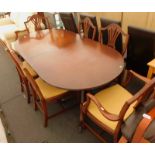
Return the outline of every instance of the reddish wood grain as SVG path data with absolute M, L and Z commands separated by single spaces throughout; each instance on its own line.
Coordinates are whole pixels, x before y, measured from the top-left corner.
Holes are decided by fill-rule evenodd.
M 93 88 L 106 84 L 114 79 L 123 71 L 124 61 L 121 55 L 115 50 L 107 46 L 103 45 L 98 42 L 87 39 L 81 39 L 79 35 L 72 32 L 61 30 L 52 29 L 51 31 L 48 30 L 44 31 L 40 31 L 40 34 L 36 33 L 31 34 L 31 35 L 24 38 L 15 42 L 14 45 L 15 48 L 24 59 L 31 65 L 41 78 L 45 80 L 48 83 L 54 86 L 67 89 L 74 90 L 81 90 Z

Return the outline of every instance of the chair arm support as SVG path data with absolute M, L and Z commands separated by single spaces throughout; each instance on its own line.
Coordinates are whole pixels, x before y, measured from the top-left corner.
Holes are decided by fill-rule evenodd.
M 96 98 L 92 95 L 88 93 L 87 96 L 89 98 L 97 105 L 98 109 L 103 116 L 108 119 L 112 121 L 119 121 L 120 119 L 121 118 L 117 115 L 111 113 L 106 110 Z
M 126 36 L 126 39 L 123 47 L 122 56 L 124 57 L 127 51 L 127 47 L 129 40 L 129 35 L 124 33 L 125 32 L 121 32 Z

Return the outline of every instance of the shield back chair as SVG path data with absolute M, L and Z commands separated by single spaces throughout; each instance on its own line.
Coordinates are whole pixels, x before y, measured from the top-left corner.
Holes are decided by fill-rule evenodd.
M 75 22 L 74 17 L 72 13 L 66 13 L 62 12 L 64 13 L 60 12 L 59 14 L 65 28 L 65 30 L 71 31 L 75 33 L 78 33 L 78 30 Z
M 121 21 L 118 21 L 106 19 L 102 17 L 100 19 L 101 27 L 103 28 L 108 26 L 109 25 L 114 23 L 120 26 L 121 28 Z M 115 49 L 121 53 L 123 48 L 123 45 L 122 36 L 120 33 L 116 40 L 115 47 Z M 104 44 L 107 44 L 108 42 L 108 33 L 109 32 L 105 31 L 103 37 L 102 35 L 103 39 L 102 40 Z
M 133 70 L 138 73 L 144 76 L 147 76 L 148 67 L 147 64 L 149 62 L 153 59 L 155 58 L 155 32 L 146 30 L 147 29 L 136 28 L 138 27 L 129 26 L 128 29 L 128 34 L 130 35 L 128 47 L 127 58 L 127 62 L 126 60 L 127 65 L 127 69 L 129 69 Z
M 27 68 L 29 71 L 32 77 L 35 78 L 38 76 L 37 74 L 27 62 L 25 61 L 22 62 L 21 60 L 16 53 L 17 52 L 14 52 L 13 50 L 9 52 L 10 55 L 12 59 L 15 64 L 19 77 L 21 88 L 21 92 L 25 92 L 23 91 L 26 90 L 27 98 L 27 102 L 30 103 L 30 98 L 31 96 L 29 87 L 28 82 L 25 76 L 25 74 L 23 70 L 25 69 L 23 68 Z
M 83 33 L 83 34 L 85 38 L 88 38 L 94 40 L 95 38 L 96 32 L 96 28 L 93 24 L 89 17 L 87 17 L 85 18 L 79 22 L 79 31 L 80 33 L 82 29 Z
M 46 29 L 51 29 L 51 26 L 48 20 L 48 18 L 37 14 L 35 14 L 33 15 L 29 17 L 28 17 L 26 22 L 24 22 L 26 29 L 28 32 L 32 32 L 42 30 L 48 28 Z
M 54 87 L 48 84 L 39 77 L 40 78 L 35 79 L 33 78 L 27 69 L 24 69 L 27 78 L 29 83 L 32 90 L 32 92 L 34 100 L 35 110 L 37 110 L 39 108 L 42 113 L 43 113 L 44 119 L 44 127 L 47 127 L 48 123 L 48 119 L 53 117 L 69 109 L 70 108 L 66 108 L 62 107 L 63 108 L 59 111 L 51 115 L 49 115 L 48 110 L 48 104 L 50 103 L 54 103 L 54 101 L 56 101 L 60 100 L 65 97 L 69 95 L 70 92 L 67 90 Z
M 125 56 L 127 52 L 127 48 L 129 37 L 129 35 L 123 32 L 121 28 L 118 24 L 112 23 L 114 24 L 111 24 L 105 27 L 101 27 L 99 33 L 99 42 L 104 43 L 103 40 L 104 42 L 104 33 L 107 34 L 108 32 L 108 38 L 107 45 L 111 47 L 112 48 L 116 49 L 116 43 L 117 39 L 120 35 L 120 34 L 125 37 L 125 40 L 123 49 L 120 53 L 123 55 L 121 56 Z
M 80 109 L 80 120 L 82 127 L 86 127 L 102 141 L 105 142 L 105 141 L 116 142 L 120 139 L 119 138 L 121 131 L 121 126 L 122 124 L 139 105 L 146 100 L 149 95 L 154 91 L 155 82 L 155 78 L 151 81 L 139 75 L 132 71 L 128 71 L 128 76 L 126 76 L 125 80 L 123 80 L 122 84 L 115 84 L 102 90 L 94 95 L 93 95 L 89 93 L 87 95 L 87 100 L 83 103 L 81 104 Z M 140 85 L 139 90 L 135 91 L 137 92 L 133 94 L 126 88 L 131 85 L 130 82 L 134 79 L 140 81 Z M 132 82 L 134 88 L 138 89 L 137 88 L 136 84 Z M 96 125 L 96 127 L 93 126 L 92 123 Z
M 81 14 L 79 15 L 79 21 L 81 21 L 84 20 L 86 17 L 88 17 L 96 28 L 96 34 L 95 34 L 95 38 L 94 39 L 95 41 L 98 41 L 98 25 L 97 24 L 96 16 L 92 16 L 92 15 Z M 93 33 L 93 29 L 91 27 L 89 31 L 89 38 L 91 38 L 92 35 Z M 80 29 L 79 30 L 80 30 Z M 80 32 L 80 31 L 79 31 Z

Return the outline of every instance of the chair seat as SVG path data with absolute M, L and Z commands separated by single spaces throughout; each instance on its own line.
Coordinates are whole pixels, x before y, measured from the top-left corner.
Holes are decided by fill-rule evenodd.
M 102 105 L 108 112 L 118 115 L 126 101 L 132 97 L 132 93 L 131 95 L 128 91 L 118 84 L 115 85 L 101 91 L 94 96 L 99 100 Z M 88 107 L 88 110 L 90 114 L 103 124 L 109 127 L 114 131 L 117 125 L 117 121 L 111 121 L 107 119 L 101 114 L 96 105 L 96 104 L 91 101 Z M 127 112 L 124 118 L 125 120 L 133 111 L 133 106 L 130 106 L 130 107 Z M 135 103 L 132 105 L 135 105 L 136 101 Z M 110 106 L 112 105 L 113 107 Z
M 62 95 L 68 91 L 64 89 L 57 88 L 48 84 L 40 78 L 38 78 L 35 80 L 37 84 L 40 89 L 41 93 L 42 93 L 44 98 L 47 100 L 53 98 L 57 96 Z
M 32 77 L 37 77 L 37 74 L 29 64 L 25 61 L 22 63 L 22 69 L 26 68 L 30 73 Z M 24 71 L 24 73 L 25 73 L 25 72 Z

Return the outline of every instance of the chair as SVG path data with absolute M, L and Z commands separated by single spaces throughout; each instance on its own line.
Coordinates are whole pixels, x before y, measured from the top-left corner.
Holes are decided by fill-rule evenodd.
M 79 31 L 80 29 L 79 33 L 80 32 L 82 27 L 83 27 L 83 31 L 84 35 L 85 38 L 89 38 L 93 40 L 95 39 L 96 32 L 96 28 L 91 21 L 90 18 L 86 17 L 86 18 L 80 21 L 79 24 Z M 89 32 L 93 31 L 92 32 L 92 33 Z
M 154 59 L 155 53 L 155 32 L 150 31 L 143 29 L 138 28 L 130 26 L 128 28 L 128 33 L 130 36 L 128 47 L 127 58 L 127 62 L 126 60 L 127 65 L 127 69 L 131 69 L 140 74 L 144 76 L 147 76 L 148 67 L 147 64 L 149 62 L 153 59 Z
M 108 33 L 108 40 L 107 45 L 115 49 L 116 49 L 116 41 L 120 34 L 124 36 L 126 38 L 125 41 L 124 48 L 121 52 L 121 53 L 124 57 L 127 51 L 127 47 L 128 43 L 129 35 L 123 32 L 120 26 L 114 23 L 112 24 L 111 24 L 105 27 L 100 29 L 99 34 L 99 42 L 103 43 L 103 39 L 104 33 L 106 30 Z
M 109 25 L 114 23 L 115 24 L 119 25 L 121 28 L 121 21 L 118 21 L 106 19 L 102 17 L 103 18 L 100 18 L 101 27 L 103 28 L 108 26 Z M 121 53 L 123 49 L 122 35 L 120 33 L 116 40 L 115 47 L 115 49 Z M 103 37 L 102 40 L 103 44 L 107 44 L 108 42 L 108 33 L 109 32 L 105 31 L 103 36 L 101 37 Z
M 23 70 L 26 68 L 28 70 L 29 70 L 30 73 L 33 78 L 36 78 L 38 75 L 37 74 L 27 62 L 25 61 L 22 62 L 14 51 L 10 51 L 9 53 L 12 59 L 16 66 L 17 71 L 19 76 L 21 87 L 21 92 L 24 92 L 24 88 L 26 89 L 27 97 L 27 102 L 30 103 L 30 96 L 31 98 L 30 90 L 28 84 L 28 82 L 25 76 L 25 74 Z
M 107 136 L 109 141 L 112 138 L 111 142 L 117 142 L 119 138 L 120 134 L 121 125 L 128 117 L 142 102 L 146 100 L 149 95 L 153 92 L 155 84 L 155 78 L 151 81 L 139 75 L 132 71 L 128 71 L 128 76 L 123 81 L 122 85 L 119 84 L 115 84 L 111 86 L 106 88 L 94 95 L 93 95 L 89 93 L 87 95 L 87 100 L 83 103 L 81 104 L 80 109 L 80 120 L 82 127 L 86 127 L 102 141 L 107 141 Z M 127 86 L 130 86 L 132 81 L 133 85 L 133 87 L 137 89 L 137 86 L 133 83 L 133 79 L 136 80 L 140 81 L 139 88 L 135 94 L 133 94 L 127 90 Z M 101 131 L 101 133 L 98 132 Z M 95 123 L 95 128 L 94 126 Z
M 134 143 L 142 143 L 155 142 L 155 131 L 154 133 L 155 125 L 155 98 L 154 93 L 150 98 L 136 109 L 127 119 L 122 125 L 121 127 L 121 131 L 122 135 L 119 141 L 121 143 L 131 142 Z
M 91 16 L 91 15 L 80 14 L 80 19 L 79 19 L 79 22 L 84 20 L 86 17 L 89 18 L 96 29 L 96 33 L 94 38 L 95 41 L 98 41 L 98 26 L 97 26 L 97 21 L 95 16 Z M 92 38 L 93 35 L 93 28 L 90 28 L 89 32 L 88 32 L 88 38 Z M 81 26 L 79 26 L 79 32 L 80 32 L 81 28 L 83 29 L 83 24 L 82 27 Z M 81 27 L 81 28 L 80 27 Z
M 64 106 L 62 110 L 57 112 L 57 113 L 50 115 L 48 113 L 48 103 L 52 102 L 53 104 L 53 101 L 58 101 L 56 100 L 60 99 L 68 94 L 68 92 L 67 90 L 54 87 L 48 84 L 40 78 L 40 77 L 34 80 L 30 73 L 27 69 L 24 69 L 27 78 L 32 89 L 33 99 L 34 97 L 35 110 L 37 110 L 39 108 L 42 113 L 43 113 L 44 117 L 44 126 L 47 127 L 48 123 L 48 119 L 57 115 L 65 111 Z
M 18 40 L 16 39 L 21 39 L 25 36 L 30 34 L 29 33 L 27 30 L 26 28 L 26 30 L 16 31 L 15 30 L 16 38 L 14 39 Z
M 48 18 L 37 14 L 35 14 L 27 18 L 27 21 L 25 22 L 24 23 L 27 31 L 30 32 L 32 31 L 33 33 L 34 30 L 37 31 L 47 28 L 47 29 L 51 29 L 51 27 L 49 23 Z
M 78 33 L 77 27 L 72 13 L 64 13 L 60 12 L 59 14 L 64 26 L 66 30 L 71 31 L 75 33 Z

